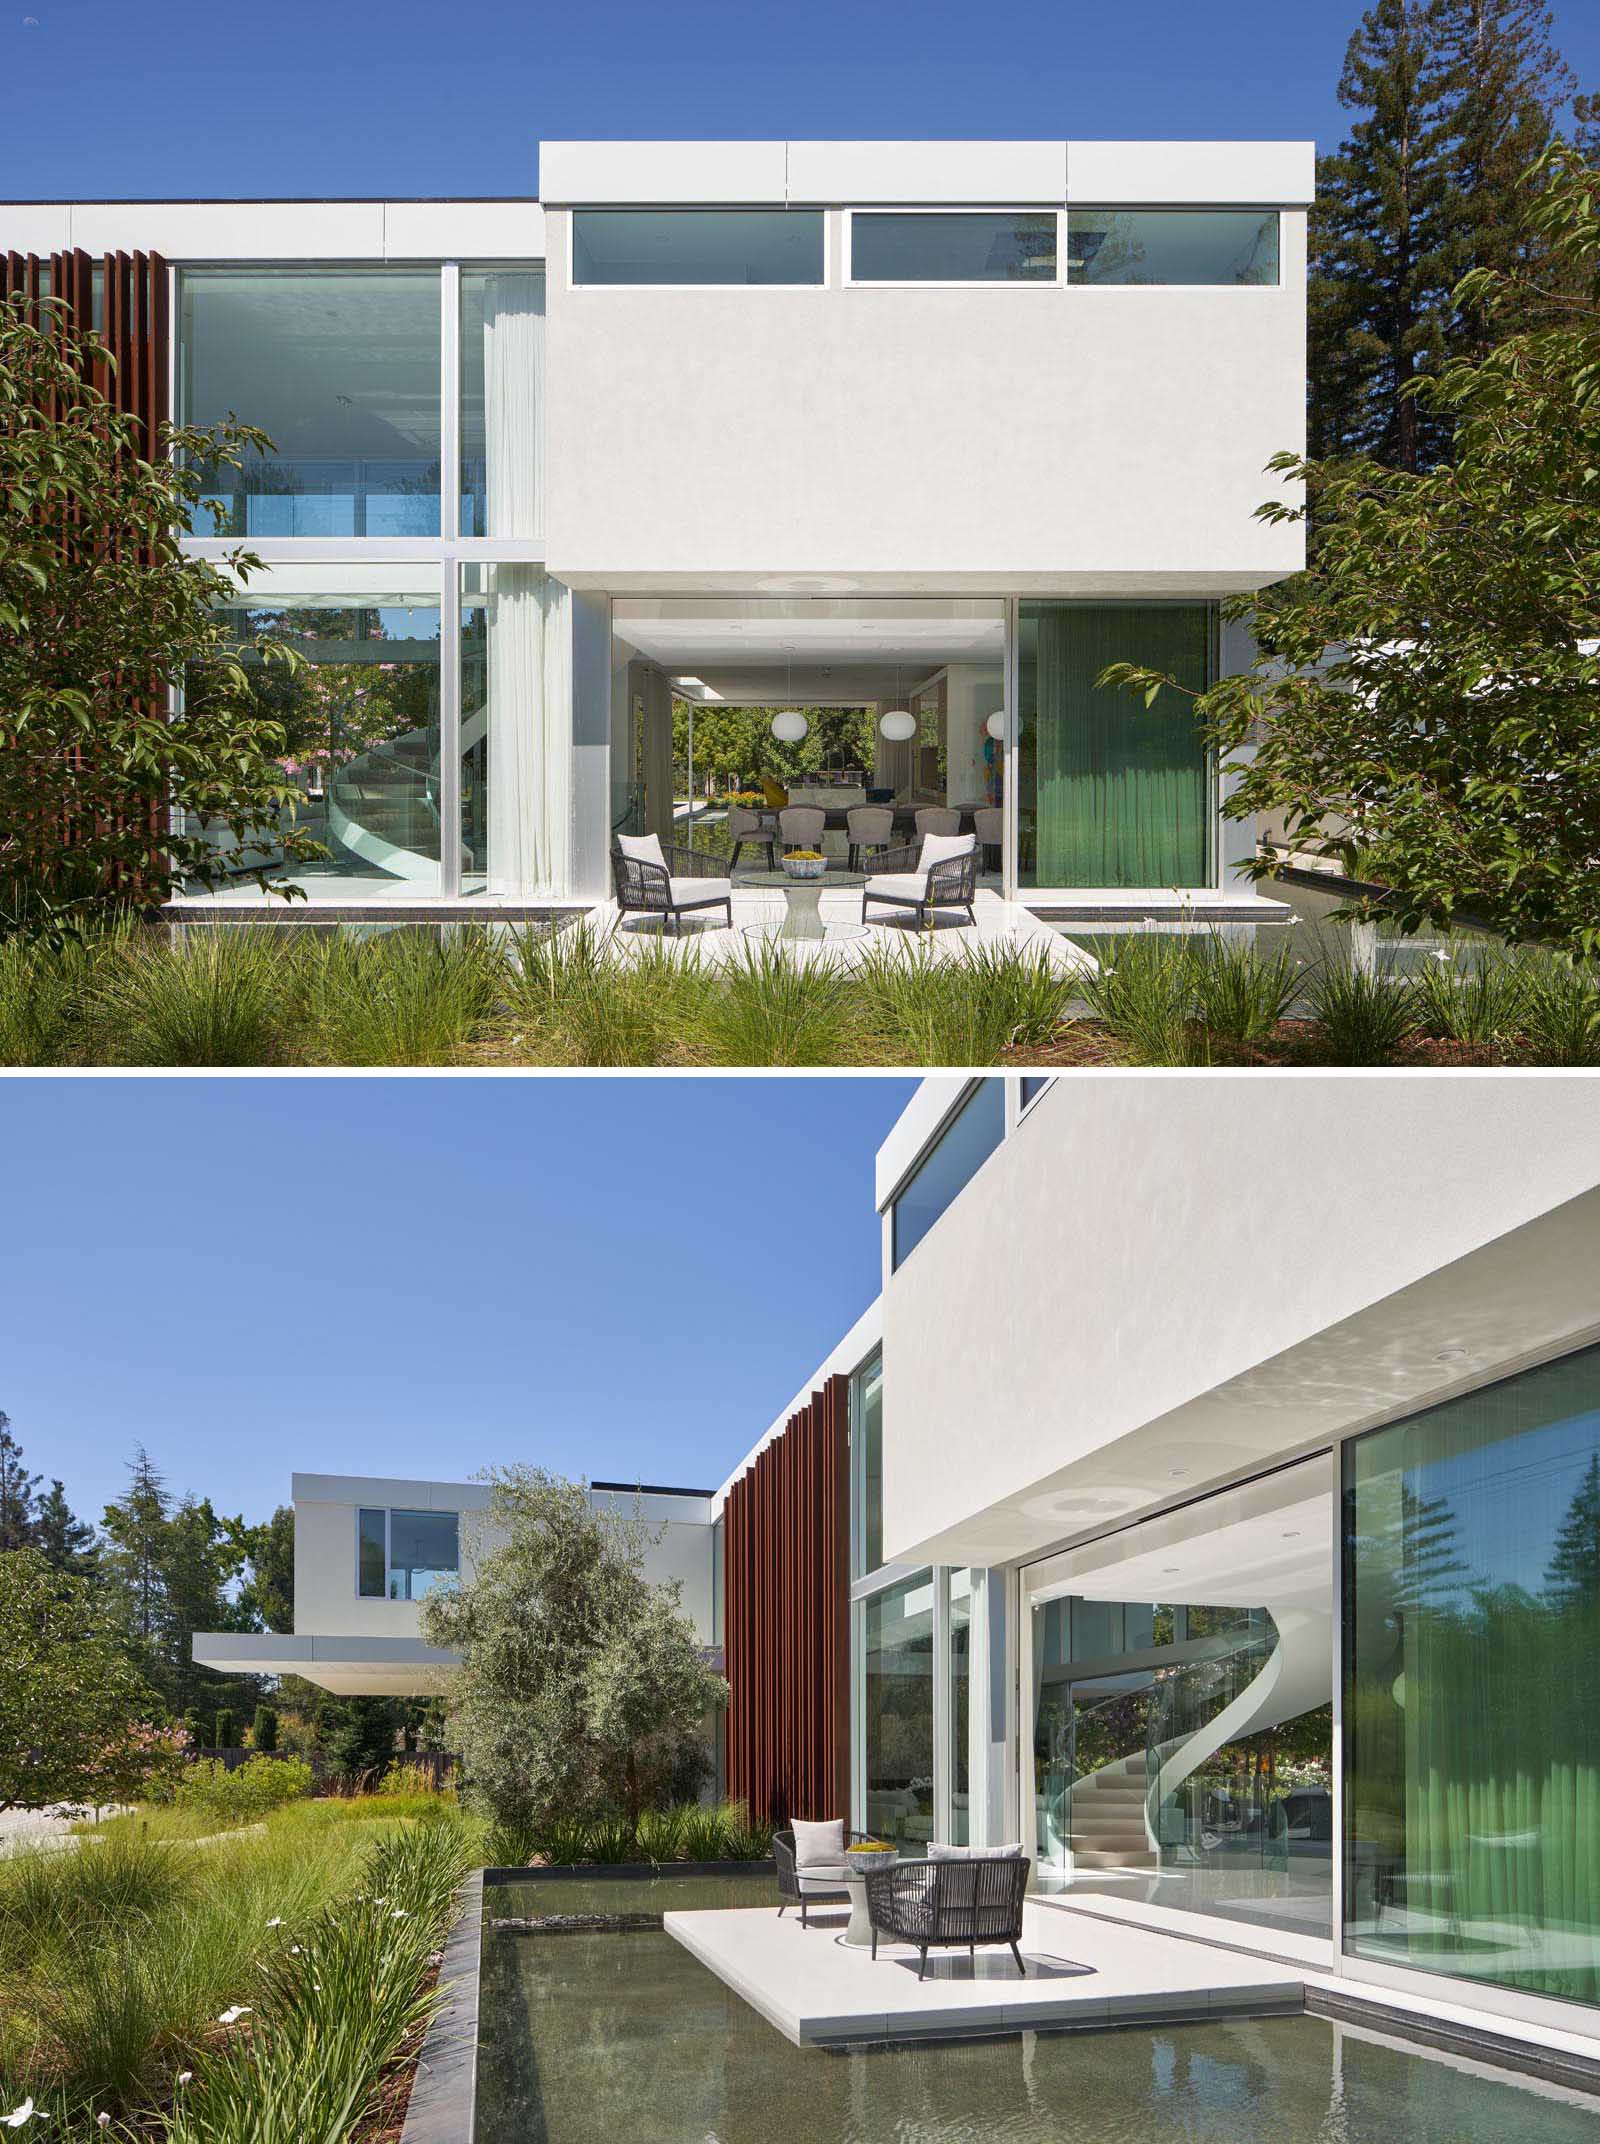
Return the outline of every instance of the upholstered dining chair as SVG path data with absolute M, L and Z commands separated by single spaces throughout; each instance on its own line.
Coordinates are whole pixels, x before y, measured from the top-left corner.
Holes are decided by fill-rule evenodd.
M 741 847 L 748 845 L 755 849 L 766 849 L 768 869 L 776 869 L 776 837 L 770 817 L 748 807 L 730 805 L 727 817 L 727 834 L 732 843 L 730 874 L 737 868 Z
M 977 807 L 973 814 L 976 836 L 983 854 L 984 868 L 1000 869 L 1003 840 L 1004 809 L 994 806 Z M 992 865 L 990 859 L 992 851 L 993 855 Z
M 930 834 L 949 836 L 957 834 L 960 830 L 960 813 L 957 809 L 941 807 L 923 807 L 915 812 L 916 832 L 919 838 Z
M 789 806 L 778 813 L 780 842 L 785 850 L 796 848 L 821 850 L 827 815 L 823 809 L 804 806 Z
M 886 848 L 892 842 L 894 814 L 892 808 L 865 806 L 850 809 L 847 813 L 848 867 L 852 871 L 860 868 L 864 851 Z

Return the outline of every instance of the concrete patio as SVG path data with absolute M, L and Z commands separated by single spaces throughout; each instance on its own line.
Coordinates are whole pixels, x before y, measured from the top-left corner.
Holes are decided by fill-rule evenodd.
M 1024 2029 L 1104 2028 L 1122 2022 L 1174 2021 L 1298 2011 L 1305 2000 L 1303 1970 L 1210 1944 L 1078 1914 L 1050 1901 L 1030 1900 L 1025 1910 L 1023 1936 L 1024 1978 L 1005 1949 L 929 1954 L 926 1978 L 918 1982 L 916 1950 L 880 1940 L 877 1957 L 839 1941 L 849 1918 L 846 1907 L 813 1906 L 805 1930 L 796 1915 L 765 1908 L 674 1912 L 663 1917 L 666 1931 L 796 2045 L 844 2045 L 854 2042 L 1014 2032 Z

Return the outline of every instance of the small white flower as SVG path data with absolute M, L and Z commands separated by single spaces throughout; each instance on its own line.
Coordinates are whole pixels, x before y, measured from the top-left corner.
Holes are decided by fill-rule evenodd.
M 265 1925 L 269 1928 L 276 1928 L 283 1925 L 282 1918 L 276 1916 L 269 1919 Z
M 441 1964 L 444 1954 L 442 1950 L 437 1950 L 429 1954 L 429 1963 L 436 1965 Z
M 399 1919 L 408 1917 L 407 1913 L 405 1909 L 393 1909 L 389 1916 L 394 1919 Z
M 292 1945 L 289 1951 L 289 1956 L 298 1956 L 302 1954 L 302 1947 L 297 1945 Z
M 13 2129 L 21 2129 L 32 2117 L 35 2110 L 34 2100 L 30 2096 L 3 2118 L 4 2126 Z
M 108 2112 L 103 2111 L 96 2117 L 98 2126 L 103 2130 L 109 2127 L 111 2118 Z
M 176 2079 L 176 2083 L 181 2086 L 192 2080 L 193 2074 L 192 2070 L 185 2070 L 179 2073 Z
M 225 2026 L 231 2026 L 240 2018 L 250 2013 L 250 2006 L 234 2005 L 218 2016 L 217 2022 Z

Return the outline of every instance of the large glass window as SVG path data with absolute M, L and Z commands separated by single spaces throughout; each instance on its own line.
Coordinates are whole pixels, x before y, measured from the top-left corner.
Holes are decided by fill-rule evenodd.
M 934 1834 L 933 1644 L 933 1575 L 925 1570 L 907 1582 L 871 1596 L 864 1604 L 865 1821 L 868 1831 L 909 1851 L 925 1847 Z
M 387 1596 L 387 1510 L 381 1509 L 361 1509 L 358 1515 L 358 1593 L 363 1598 L 383 1598 Z
M 242 469 L 205 472 L 206 489 L 224 507 L 223 533 L 243 537 L 437 537 L 440 533 L 441 347 L 438 269 L 265 268 L 185 271 L 180 286 L 181 401 L 184 421 L 207 426 L 232 414 L 269 434 L 274 452 L 248 456 Z M 206 519 L 195 533 L 214 533 Z
M 1361 1957 L 1593 2004 L 1600 1999 L 1600 1446 L 1600 1349 L 1589 1349 L 1365 1436 L 1347 1448 L 1345 1486 L 1345 1946 Z
M 949 1729 L 948 1736 L 951 1800 L 951 1844 L 968 1844 L 971 1836 L 970 1790 L 971 1786 L 971 1691 L 973 1666 L 974 1598 L 981 1574 L 962 1569 L 948 1572 Z
M 534 564 L 467 565 L 462 574 L 461 798 L 463 891 L 500 895 L 563 883 L 570 819 L 570 740 L 561 730 L 569 721 L 568 590 Z
M 327 587 L 255 597 L 223 614 L 232 643 L 238 650 L 262 715 L 284 731 L 282 767 L 299 796 L 284 820 L 320 844 L 322 856 L 296 867 L 294 878 L 325 896 L 371 892 L 380 885 L 427 891 L 439 883 L 440 625 L 437 578 L 427 591 L 382 582 L 402 569 L 305 569 L 304 577 Z M 283 856 L 252 851 L 219 858 L 222 871 L 277 865 Z M 302 660 L 290 670 L 267 661 L 262 650 L 271 641 L 283 642 Z
M 1213 778 L 1190 695 L 1204 690 L 1212 679 L 1213 612 L 1205 605 L 1090 605 L 1024 601 L 1019 614 L 1019 881 L 1026 886 L 1192 888 L 1209 884 Z M 1096 681 L 1116 661 L 1149 665 L 1174 678 L 1179 690 L 1164 689 L 1154 702 Z
M 543 478 L 542 418 L 545 346 L 545 277 L 542 267 L 525 265 L 500 269 L 464 270 L 461 277 L 461 535 L 483 537 L 536 536 L 542 532 Z
M 853 1385 L 851 1426 L 856 1517 L 853 1564 L 857 1578 L 878 1568 L 882 1562 L 882 1357 L 875 1357 L 858 1375 Z
M 572 282 L 579 285 L 820 285 L 823 280 L 823 219 L 821 211 L 796 209 L 582 209 L 572 213 Z
M 892 1267 L 897 1270 L 1004 1137 L 1004 1095 L 1002 1079 L 981 1080 L 895 1197 L 892 1209 Z
M 1279 218 L 1276 211 L 1203 209 L 1155 210 L 1105 209 L 1068 210 L 1067 269 L 1068 282 L 1103 285 L 1273 285 L 1279 281 Z
M 1032 1690 L 1034 1832 L 1041 1888 L 1097 1892 L 1326 1938 L 1331 1928 L 1332 1855 L 1333 1494 L 1331 1461 L 1323 1457 L 1049 1560 L 1025 1575 Z
M 857 211 L 851 217 L 851 278 L 859 282 L 1054 282 L 1056 274 L 1056 217 L 1054 212 L 1022 213 L 890 213 Z

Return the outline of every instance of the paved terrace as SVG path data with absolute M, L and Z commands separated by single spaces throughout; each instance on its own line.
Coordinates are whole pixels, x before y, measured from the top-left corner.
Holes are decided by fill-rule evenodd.
M 1022 1947 L 1026 1978 L 1004 1948 L 980 1949 L 974 1962 L 959 1950 L 929 1954 L 926 1978 L 919 1983 L 915 1948 L 880 1940 L 877 1958 L 838 1941 L 849 1917 L 846 1908 L 813 1907 L 805 1930 L 793 1909 L 781 1919 L 774 1908 L 670 1912 L 663 1918 L 666 1931 L 797 2046 L 1065 2028 L 1102 2028 L 1124 2022 L 1165 2022 L 1298 2011 L 1303 2007 L 1306 1969 L 1299 1965 L 1075 1911 L 1062 1902 L 1030 1898 L 1025 1909 Z

